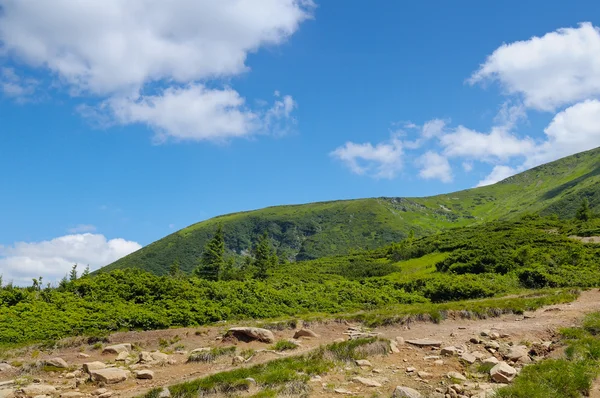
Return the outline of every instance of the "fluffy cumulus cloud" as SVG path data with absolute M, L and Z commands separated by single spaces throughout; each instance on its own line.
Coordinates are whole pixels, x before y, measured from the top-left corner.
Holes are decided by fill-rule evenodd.
M 600 29 L 589 23 L 582 23 L 578 28 L 563 28 L 542 36 L 503 45 L 494 51 L 471 77 L 469 81 L 475 83 L 490 81 L 498 81 L 507 93 L 522 95 L 525 104 L 529 107 L 547 111 L 551 111 L 561 106 L 600 95 Z
M 18 102 L 21 103 L 32 101 L 39 83 L 37 80 L 23 77 L 17 74 L 14 68 L 4 67 L 0 69 L 0 88 L 2 92 L 6 97 L 13 98 Z
M 247 108 L 241 95 L 231 88 L 212 84 L 210 89 L 204 85 L 209 81 L 216 82 L 247 72 L 246 56 L 262 47 L 278 45 L 287 40 L 311 14 L 313 4 L 311 0 L 177 0 L 166 2 L 147 0 L 110 0 L 99 2 L 88 0 L 79 1 L 61 0 L 46 3 L 33 0 L 0 0 L 2 11 L 0 15 L 0 54 L 31 66 L 48 69 L 74 95 L 89 95 L 104 99 L 100 111 L 109 111 L 119 124 L 144 123 L 167 136 L 195 140 L 237 137 L 255 133 L 271 123 L 267 116 L 277 112 L 277 123 L 291 114 L 280 111 L 280 100 L 274 102 L 271 113 L 257 114 Z M 156 84 L 163 88 L 149 95 L 143 93 Z
M 95 270 L 139 249 L 141 245 L 136 242 L 124 240 L 119 238 L 110 240 L 100 234 L 85 233 L 68 235 L 45 241 L 28 243 L 20 242 L 10 246 L 0 246 L 0 269 L 5 283 L 12 281 L 18 285 L 30 284 L 32 277 L 42 276 L 45 282 L 54 283 L 66 275 L 74 264 L 78 264 L 81 271 L 88 263 L 91 270 Z
M 468 80 L 472 84 L 483 84 L 497 81 L 503 89 L 504 100 L 488 131 L 478 131 L 464 125 L 452 126 L 445 119 L 433 119 L 421 125 L 406 122 L 396 134 L 403 139 L 396 145 L 406 150 L 405 156 L 417 156 L 418 176 L 425 179 L 437 179 L 443 182 L 451 182 L 453 174 L 451 162 L 461 163 L 464 172 L 469 173 L 476 167 L 489 167 L 489 173 L 477 186 L 489 185 L 529 168 L 586 150 L 600 146 L 600 29 L 589 23 L 582 23 L 578 27 L 564 28 L 527 40 L 504 44 L 491 53 L 480 67 Z M 526 112 L 531 109 L 554 115 L 540 136 L 519 134 L 520 127 L 528 121 Z M 352 158 L 345 163 L 357 174 L 367 174 L 363 168 L 353 162 Z M 378 145 L 361 146 L 346 144 L 346 149 L 357 148 L 374 150 Z M 406 137 L 413 134 L 412 140 Z M 410 151 L 422 151 L 415 154 Z
M 417 165 L 420 167 L 419 176 L 425 179 L 438 179 L 443 182 L 451 182 L 453 179 L 452 170 L 447 158 L 433 151 L 429 151 L 417 159 Z
M 360 175 L 367 175 L 376 178 L 381 178 L 390 179 L 395 177 L 402 168 L 403 162 L 403 149 L 401 141 L 396 137 L 392 137 L 389 141 L 376 144 L 368 143 L 360 143 L 348 142 L 331 152 L 330 155 L 342 162 L 354 173 Z

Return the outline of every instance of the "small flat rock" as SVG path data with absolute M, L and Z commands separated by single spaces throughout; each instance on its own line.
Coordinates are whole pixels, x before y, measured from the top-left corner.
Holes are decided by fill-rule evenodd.
M 474 355 L 464 352 L 459 358 L 470 364 L 476 363 L 477 359 Z
M 87 373 L 89 373 L 94 370 L 97 370 L 106 368 L 106 364 L 102 362 L 98 361 L 93 361 L 95 362 L 90 362 L 82 364 L 83 370 Z
M 51 358 L 44 361 L 45 365 L 63 369 L 69 368 L 67 363 L 64 359 L 57 357 L 53 358 Z
M 357 366 L 366 367 L 372 367 L 372 365 L 370 361 L 363 359 L 359 360 L 356 360 L 355 362 Z
M 150 370 L 138 370 L 134 372 L 136 378 L 139 379 L 153 379 L 154 377 L 154 372 Z
M 122 352 L 129 352 L 132 348 L 131 344 L 129 343 L 122 343 L 124 344 L 120 344 L 108 346 L 103 349 L 102 353 L 105 354 L 118 354 Z
M 482 363 L 485 365 L 495 365 L 499 363 L 500 362 L 497 358 L 493 357 L 489 357 L 487 358 L 482 360 Z
M 496 340 L 500 338 L 500 334 L 496 332 L 491 332 L 489 336 L 492 340 Z
M 123 351 L 119 353 L 116 359 L 116 361 L 126 361 L 129 357 L 129 352 L 127 351 Z
M 77 357 L 80 358 L 89 358 L 90 356 L 89 354 L 83 353 L 78 353 Z
M 169 359 L 169 355 L 163 353 L 158 351 L 153 351 L 155 352 L 151 352 L 150 355 L 154 361 L 161 363 L 164 363 L 168 361 Z
M 426 356 L 423 358 L 425 361 L 432 360 L 436 360 L 441 359 L 441 357 L 437 355 L 432 355 L 430 356 Z
M 441 349 L 441 355 L 450 356 L 456 355 L 458 350 L 457 349 L 455 346 L 449 346 Z
M 22 388 L 24 394 L 29 397 L 33 397 L 39 395 L 52 395 L 58 393 L 55 387 L 51 385 L 43 384 L 32 384 Z
M 498 342 L 494 341 L 490 341 L 485 343 L 484 347 L 489 349 L 490 348 L 497 350 L 501 347 L 500 346 Z
M 428 379 L 433 377 L 433 374 L 425 371 L 420 371 L 416 373 L 420 378 L 424 379 Z
M 475 336 L 471 338 L 470 339 L 469 341 L 474 344 L 481 344 L 482 342 L 482 340 L 478 337 Z
M 438 360 L 434 361 L 434 365 L 439 366 L 440 366 L 444 365 L 444 361 L 440 359 L 441 360 Z
M 398 345 L 395 340 L 390 340 L 390 348 L 392 353 L 400 353 L 400 351 L 398 347 Z
M 82 393 L 77 391 L 73 391 L 69 392 L 61 393 L 60 397 L 63 398 L 80 398 L 85 396 L 86 395 Z
M 480 333 L 481 336 L 486 337 L 490 336 L 490 332 L 491 333 L 489 329 L 484 329 L 486 330 L 482 330 Z
M 353 381 L 369 387 L 379 387 L 383 386 L 379 382 L 375 380 L 362 377 L 356 377 L 352 379 Z
M 516 361 L 523 357 L 528 356 L 528 348 L 525 346 L 513 346 L 515 347 L 511 347 L 505 357 L 510 360 L 515 361 Z
M 417 339 L 415 340 L 407 340 L 406 342 L 412 345 L 414 345 L 420 347 L 440 347 L 442 344 L 442 342 L 437 340 L 423 339 Z
M 407 367 L 406 370 L 406 372 L 411 373 L 415 372 L 416 370 L 416 368 L 414 367 Z
M 334 389 L 334 392 L 338 394 L 349 395 L 354 395 L 354 393 L 348 390 L 341 388 L 336 388 L 338 389 Z
M 458 372 L 456 372 L 452 371 L 452 372 L 447 373 L 447 377 L 450 379 L 464 381 L 468 380 L 467 379 L 464 375 Z
M 392 398 L 422 398 L 422 395 L 417 391 L 411 388 L 402 386 L 397 386 L 394 391 L 392 395 Z
M 104 382 L 106 384 L 114 384 L 122 382 L 126 380 L 128 376 L 128 372 L 122 369 L 114 368 L 108 368 L 104 369 L 100 369 L 89 371 L 92 381 L 100 382 Z
M 111 391 L 109 391 L 103 394 L 99 395 L 98 394 L 98 398 L 109 398 L 113 396 L 111 395 L 115 394 Z
M 490 371 L 490 375 L 493 381 L 500 383 L 509 383 L 513 380 L 517 373 L 516 369 L 512 367 L 505 362 L 500 362 L 493 367 Z
M 313 338 L 317 338 L 319 337 L 318 334 L 311 330 L 309 329 L 303 328 L 296 331 L 293 338 L 296 339 L 303 337 Z
M 95 390 L 91 394 L 95 396 L 103 394 L 109 391 L 105 388 L 100 388 Z

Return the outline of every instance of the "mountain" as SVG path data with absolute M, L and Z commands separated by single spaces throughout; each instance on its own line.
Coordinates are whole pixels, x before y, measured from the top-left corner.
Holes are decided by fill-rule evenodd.
M 583 198 L 588 198 L 592 209 L 600 210 L 600 147 L 536 167 L 492 185 L 424 198 L 373 198 L 270 207 L 258 210 L 223 215 L 194 224 L 159 240 L 103 268 L 103 271 L 132 267 L 141 268 L 160 275 L 166 273 L 173 262 L 178 261 L 182 270 L 187 273 L 194 269 L 205 243 L 214 233 L 219 224 L 223 225 L 227 251 L 238 259 L 249 252 L 260 234 L 267 231 L 280 257 L 293 261 L 306 260 L 378 247 L 405 238 L 412 230 L 416 236 L 428 235 L 446 229 L 494 220 L 515 218 L 525 213 L 534 212 L 544 215 L 555 214 L 562 218 L 573 217 Z

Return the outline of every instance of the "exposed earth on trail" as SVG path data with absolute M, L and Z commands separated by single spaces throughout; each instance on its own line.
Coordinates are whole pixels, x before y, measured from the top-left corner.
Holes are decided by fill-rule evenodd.
M 523 315 L 505 315 L 495 318 L 474 320 L 448 319 L 436 324 L 425 322 L 413 322 L 408 325 L 385 326 L 367 330 L 356 324 L 335 321 L 304 324 L 305 327 L 316 333 L 319 337 L 299 337 L 299 348 L 282 352 L 272 351 L 272 344 L 255 341 L 244 342 L 224 335 L 227 330 L 241 324 L 230 322 L 217 326 L 141 332 L 113 333 L 105 344 L 89 344 L 83 338 L 69 339 L 72 346 L 40 352 L 34 347 L 11 352 L 4 365 L 0 367 L 0 397 L 21 396 L 35 396 L 30 394 L 19 395 L 19 389 L 28 385 L 55 387 L 36 395 L 62 396 L 75 398 L 80 396 L 131 397 L 140 395 L 152 388 L 166 386 L 243 366 L 247 366 L 291 355 L 297 355 L 361 332 L 374 334 L 392 341 L 397 349 L 389 355 L 368 357 L 369 364 L 348 364 L 311 381 L 312 397 L 330 397 L 347 395 L 370 396 L 377 394 L 390 397 L 397 385 L 415 389 L 425 396 L 445 396 L 451 384 L 462 383 L 465 392 L 451 396 L 473 396 L 482 397 L 495 386 L 488 374 L 481 374 L 481 362 L 494 356 L 500 361 L 506 360 L 517 370 L 526 363 L 549 356 L 559 356 L 563 350 L 555 349 L 556 329 L 574 325 L 587 313 L 600 310 L 600 292 L 596 289 L 583 292 L 573 303 L 548 306 Z M 131 371 L 126 380 L 112 384 L 86 381 L 90 377 L 81 370 L 83 363 L 102 362 L 110 367 L 119 366 Z M 194 349 L 210 347 L 228 347 L 236 345 L 236 353 L 219 357 L 213 362 L 187 362 L 188 355 Z M 546 352 L 512 361 L 507 360 L 506 350 L 520 347 L 526 350 L 544 347 Z M 127 342 L 134 347 L 125 354 L 103 353 L 107 346 L 112 346 Z M 292 339 L 295 333 L 294 329 L 272 330 L 276 341 Z M 425 339 L 438 341 L 437 347 L 420 347 L 407 341 Z M 247 361 L 242 364 L 232 364 L 233 357 L 251 349 L 255 350 L 254 354 L 246 354 Z M 64 369 L 50 364 L 52 358 L 62 358 L 68 366 Z M 450 371 L 466 377 L 464 381 L 448 377 Z M 151 370 L 151 379 L 136 379 L 145 373 L 141 370 Z M 457 353 L 442 353 L 444 347 L 456 347 Z M 140 352 L 144 352 L 147 360 L 139 363 Z M 600 392 L 596 387 L 591 396 L 600 398 Z M 160 351 L 168 356 L 152 355 L 152 351 Z M 471 354 L 477 359 L 473 365 L 469 365 Z

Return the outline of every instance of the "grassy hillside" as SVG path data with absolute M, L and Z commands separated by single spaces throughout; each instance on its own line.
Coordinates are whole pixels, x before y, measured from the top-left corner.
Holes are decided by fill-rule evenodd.
M 260 234 L 267 230 L 280 257 L 293 261 L 313 259 L 360 250 L 376 248 L 404 239 L 412 229 L 416 236 L 423 236 L 450 228 L 464 226 L 491 220 L 515 218 L 524 213 L 535 212 L 543 215 L 556 214 L 562 218 L 572 217 L 584 197 L 588 198 L 592 209 L 600 209 L 600 148 L 540 166 L 507 179 L 494 185 L 425 198 L 376 198 L 282 206 L 220 216 L 192 225 L 155 242 L 104 268 L 105 271 L 131 267 L 144 269 L 160 275 L 165 274 L 172 263 L 177 260 L 182 270 L 188 272 L 195 268 L 206 241 L 212 236 L 218 224 L 223 224 L 227 249 L 232 256 L 240 257 L 249 252 Z

